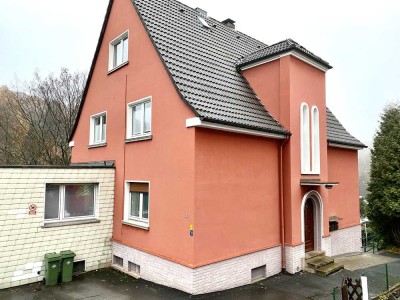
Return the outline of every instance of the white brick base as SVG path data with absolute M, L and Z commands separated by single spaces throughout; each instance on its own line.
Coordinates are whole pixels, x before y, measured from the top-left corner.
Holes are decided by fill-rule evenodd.
M 285 246 L 286 267 L 286 271 L 291 274 L 294 274 L 302 270 L 302 259 L 305 255 L 305 251 L 304 244 L 299 245 L 294 247 L 290 246 Z
M 330 236 L 328 237 L 322 238 L 322 245 L 321 250 L 324 251 L 325 251 L 325 255 L 329 256 L 333 255 L 330 253 L 332 253 L 331 248 L 331 238 Z
M 70 168 L 19 167 L 15 168 L 0 168 L 0 289 L 13 287 L 41 281 L 45 273 L 44 254 L 66 250 L 73 250 L 76 254 L 75 261 L 85 260 L 86 271 L 107 267 L 111 265 L 111 243 L 113 224 L 115 170 L 102 168 Z M 57 184 L 76 183 L 98 183 L 98 190 L 96 202 L 96 221 L 92 223 L 67 224 L 71 226 L 46 227 L 44 221 L 45 197 L 45 186 L 49 183 Z M 37 209 L 35 214 L 29 214 L 29 208 L 31 204 L 35 204 Z
M 333 256 L 340 255 L 346 253 L 357 252 L 361 252 L 362 243 L 361 242 L 361 225 L 357 225 L 359 226 L 355 226 L 331 232 L 331 255 Z
M 118 243 L 113 242 L 113 255 L 123 258 L 123 271 L 129 274 L 128 269 L 128 262 L 134 263 L 140 266 L 140 278 L 184 291 L 191 294 L 201 294 L 224 290 L 252 283 L 251 282 L 251 269 L 266 265 L 266 273 L 267 277 L 275 275 L 281 272 L 281 246 L 249 254 L 201 267 L 193 269 L 135 249 Z

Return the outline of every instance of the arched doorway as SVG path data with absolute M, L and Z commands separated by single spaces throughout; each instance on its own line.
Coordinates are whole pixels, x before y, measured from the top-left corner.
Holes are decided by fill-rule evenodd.
M 314 207 L 312 199 L 308 198 L 306 201 L 304 208 L 304 236 L 305 252 L 307 252 L 315 250 L 314 231 Z
M 321 197 L 319 193 L 315 191 L 309 191 L 303 198 L 301 209 L 301 217 L 302 237 L 302 241 L 304 244 L 305 252 L 316 250 L 321 250 L 322 245 L 323 229 L 323 203 Z

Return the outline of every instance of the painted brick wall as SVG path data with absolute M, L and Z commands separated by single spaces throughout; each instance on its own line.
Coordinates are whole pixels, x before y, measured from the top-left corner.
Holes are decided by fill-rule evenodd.
M 266 273 L 267 277 L 275 275 L 281 272 L 281 248 L 280 246 L 212 264 L 194 269 L 189 268 L 178 264 L 115 242 L 113 244 L 113 254 L 124 259 L 122 271 L 128 273 L 128 261 L 132 262 L 140 266 L 140 278 L 167 286 L 182 290 L 191 294 L 201 294 L 219 291 L 244 285 L 251 283 L 251 269 L 266 265 Z
M 77 255 L 75 260 L 86 260 L 86 270 L 89 271 L 111 265 L 111 246 L 114 192 L 114 169 L 96 168 L 84 168 L 80 169 L 64 168 L 0 168 L 0 289 L 26 284 L 42 280 L 44 273 L 44 267 L 43 260 L 46 253 L 72 249 Z M 100 222 L 96 223 L 47 228 L 43 228 L 44 222 L 44 209 L 45 187 L 46 183 L 98 183 L 99 187 L 96 205 L 96 217 Z M 28 214 L 30 204 L 37 204 L 37 215 Z
M 335 231 L 331 232 L 331 255 L 334 256 L 346 253 L 357 252 L 361 252 L 362 243 L 361 242 L 361 225 L 357 225 L 359 226 L 355 226 Z
M 321 250 L 325 251 L 325 254 L 328 256 L 332 256 L 331 242 L 331 238 L 330 236 L 328 237 L 322 238 L 322 246 Z
M 294 246 L 295 247 L 289 246 L 285 246 L 286 262 L 286 271 L 291 274 L 295 274 L 303 269 L 302 264 L 302 259 L 305 255 L 305 251 L 304 244 L 300 244 L 302 245 Z

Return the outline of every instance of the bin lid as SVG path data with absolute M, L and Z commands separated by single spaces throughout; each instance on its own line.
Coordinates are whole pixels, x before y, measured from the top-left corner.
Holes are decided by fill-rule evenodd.
M 61 259 L 61 255 L 56 253 L 48 253 L 44 255 L 45 259 L 45 260 L 50 261 L 59 261 Z
M 61 251 L 60 254 L 61 257 L 64 258 L 72 258 L 76 256 L 76 255 L 73 251 L 69 250 L 64 250 L 66 251 Z

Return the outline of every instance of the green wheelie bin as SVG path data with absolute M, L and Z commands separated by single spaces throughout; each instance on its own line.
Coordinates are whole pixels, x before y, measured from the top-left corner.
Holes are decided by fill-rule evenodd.
M 57 285 L 60 269 L 61 258 L 60 254 L 52 253 L 49 253 L 45 254 L 45 284 L 48 285 Z
M 75 253 L 69 250 L 65 250 L 67 251 L 62 251 L 60 252 L 61 260 L 61 279 L 62 283 L 71 282 L 72 280 L 73 268 L 73 264 L 74 258 L 76 255 Z

